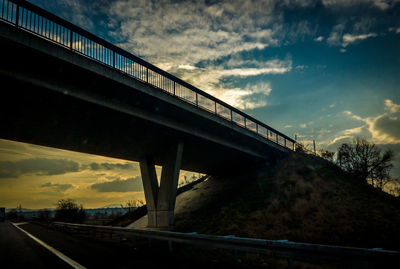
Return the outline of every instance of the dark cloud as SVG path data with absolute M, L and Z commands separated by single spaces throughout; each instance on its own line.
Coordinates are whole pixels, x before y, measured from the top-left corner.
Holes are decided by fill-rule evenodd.
M 112 181 L 101 183 L 94 184 L 90 187 L 100 192 L 126 192 L 139 191 L 143 191 L 143 187 L 142 183 L 141 178 L 142 177 L 138 176 L 133 178 L 122 179 L 118 178 Z
M 134 169 L 134 168 L 133 164 L 127 163 L 123 164 L 119 163 L 91 163 L 88 168 L 94 171 L 103 170 L 109 170 L 120 169 L 125 170 L 130 169 Z
M 397 117 L 385 115 L 377 120 L 374 125 L 375 129 L 382 133 L 386 134 L 393 138 L 398 139 L 400 139 L 400 121 L 399 117 Z
M 341 145 L 345 143 L 352 143 L 354 139 L 354 137 L 348 136 L 342 136 L 344 137 L 339 137 L 335 139 L 332 143 L 327 146 L 327 150 L 336 152 Z
M 393 162 L 393 167 L 391 171 L 391 173 L 392 177 L 400 179 L 400 144 L 380 144 L 376 146 L 381 149 L 383 152 L 387 150 L 392 150 L 394 153 L 395 154 Z
M 45 188 L 50 188 L 55 191 L 63 192 L 73 187 L 73 185 L 71 184 L 60 184 L 48 182 L 46 183 L 41 185 L 40 187 Z
M 24 174 L 49 175 L 58 175 L 67 173 L 72 172 L 78 172 L 80 167 L 78 163 L 70 160 L 64 159 L 33 158 L 16 161 L 0 161 L 0 178 L 4 178 L 17 177 Z

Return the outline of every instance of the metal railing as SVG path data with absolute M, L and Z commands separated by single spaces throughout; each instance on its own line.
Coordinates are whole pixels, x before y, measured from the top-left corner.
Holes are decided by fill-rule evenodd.
M 371 249 L 337 246 L 303 243 L 298 243 L 285 240 L 270 240 L 264 239 L 244 238 L 232 236 L 224 236 L 208 235 L 193 233 L 185 233 L 165 231 L 159 231 L 103 226 L 65 223 L 61 222 L 53 222 L 50 226 L 63 231 L 81 231 L 89 233 L 115 235 L 119 238 L 131 238 L 132 242 L 136 242 L 136 237 L 140 238 L 153 239 L 167 241 L 170 251 L 172 251 L 172 242 L 200 246 L 233 250 L 236 260 L 238 252 L 257 253 L 287 259 L 290 268 L 294 261 L 302 261 L 311 263 L 348 265 L 357 268 L 389 268 L 385 266 L 398 261 L 400 257 L 400 252 L 380 249 Z
M 174 76 L 143 60 L 122 49 L 59 17 L 24 0 L 0 0 L 0 19 L 26 31 L 46 39 L 68 49 L 121 72 L 128 75 L 133 78 L 157 88 L 182 100 L 220 117 L 246 129 L 266 139 L 291 150 L 295 150 L 295 141 L 287 136 L 237 109 Z

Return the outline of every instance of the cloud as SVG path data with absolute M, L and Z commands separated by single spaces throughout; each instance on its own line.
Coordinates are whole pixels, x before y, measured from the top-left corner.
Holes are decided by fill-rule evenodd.
M 345 27 L 344 24 L 338 24 L 334 26 L 327 40 L 327 43 L 330 45 L 334 45 L 336 46 L 341 45 L 341 41 L 343 32 Z
M 253 109 L 267 105 L 266 97 L 271 93 L 272 89 L 270 83 L 266 81 L 255 83 L 248 83 L 242 88 L 231 86 L 233 85 L 222 82 L 230 78 L 246 78 L 254 76 L 267 75 L 274 75 L 286 73 L 292 71 L 292 60 L 288 58 L 284 60 L 274 59 L 262 62 L 252 60 L 248 61 L 240 57 L 233 57 L 222 64 L 211 64 L 208 69 L 197 68 L 188 72 L 184 75 L 184 79 L 195 85 L 197 85 L 210 94 L 239 109 Z
M 281 10 L 277 8 L 278 2 L 265 0 L 257 1 L 223 1 L 217 2 L 191 1 L 178 2 L 170 1 L 157 1 L 150 5 L 146 0 L 122 0 L 111 3 L 108 14 L 118 27 L 109 32 L 114 37 L 120 39 L 121 46 L 142 56 L 201 89 L 240 109 L 251 109 L 267 105 L 267 100 L 253 101 L 252 86 L 241 88 L 233 83 L 227 82 L 234 78 L 238 81 L 253 76 L 283 74 L 292 71 L 291 59 L 281 60 L 277 59 L 263 60 L 242 58 L 243 53 L 262 50 L 270 46 L 277 46 L 282 35 L 302 35 L 308 33 L 309 23 L 306 21 L 299 23 L 296 29 L 287 28 L 283 29 Z
M 49 182 L 48 182 L 43 184 L 39 187 L 45 188 L 49 188 L 55 191 L 61 192 L 65 192 L 67 190 L 74 187 L 73 186 L 72 184 L 60 184 Z
M 306 65 L 299 65 L 294 68 L 297 70 L 303 70 L 308 68 L 308 66 Z
M 389 111 L 391 113 L 395 113 L 400 112 L 400 105 L 396 104 L 394 104 L 392 100 L 388 99 L 387 99 L 383 102 L 385 102 L 385 109 Z
M 385 10 L 389 8 L 389 4 L 385 1 L 381 0 L 374 0 L 373 2 L 374 6 L 375 6 L 380 9 L 383 10 Z
M 359 126 L 361 127 L 352 128 L 344 130 L 343 133 L 346 135 L 358 134 L 361 133 L 364 127 L 365 126 Z
M 24 174 L 47 175 L 58 175 L 73 172 L 78 172 L 80 168 L 79 163 L 70 160 L 62 159 L 35 158 L 34 158 L 24 159 L 12 162 L 13 161 L 0 161 L 0 178 L 5 178 L 18 177 Z
M 352 136 L 346 135 L 344 136 L 339 136 L 333 139 L 329 145 L 331 146 L 332 145 L 339 145 L 343 143 L 345 143 L 352 140 L 353 138 Z
M 390 8 L 390 3 L 394 2 L 395 1 L 381 0 L 361 0 L 363 1 L 357 0 L 323 0 L 322 3 L 327 7 L 333 7 L 338 8 L 349 7 L 359 5 L 364 5 L 376 8 L 381 10 L 384 11 Z
M 368 117 L 364 118 L 354 114 L 350 111 L 344 111 L 344 114 L 350 116 L 350 117 L 359 121 L 364 122 L 364 126 L 363 126 L 349 130 L 360 130 L 364 127 L 368 131 L 371 136 L 374 143 L 381 144 L 395 144 L 400 143 L 400 105 L 395 104 L 390 100 L 388 99 L 384 101 L 386 112 L 380 115 L 373 117 Z
M 353 43 L 377 36 L 377 34 L 370 32 L 372 33 L 360 34 L 352 34 L 348 33 L 344 34 L 345 29 L 345 25 L 343 24 L 338 24 L 333 27 L 333 28 L 327 40 L 327 44 L 334 46 L 342 46 L 341 52 L 345 52 L 346 51 L 344 48 Z M 361 22 L 358 27 L 362 28 L 363 26 Z
M 373 135 L 381 140 L 381 143 L 385 142 L 392 143 L 400 143 L 400 120 L 398 117 L 394 117 L 387 115 L 382 115 L 372 120 L 372 122 L 370 125 L 370 130 Z
M 211 3 L 200 1 L 175 2 L 171 1 L 157 1 L 150 4 L 145 0 L 123 0 L 113 2 L 109 8 L 109 17 L 117 27 L 112 34 L 120 39 L 123 46 L 134 50 L 154 62 L 164 62 L 166 58 L 176 66 L 183 65 L 189 65 L 193 66 L 198 62 L 205 59 L 214 59 L 244 51 L 264 48 L 277 42 L 275 35 L 279 29 L 274 28 L 275 16 L 275 3 L 270 1 L 249 2 L 245 1 L 226 1 Z
M 125 170 L 134 169 L 135 167 L 133 164 L 129 163 L 123 163 L 125 164 L 117 163 L 90 163 L 88 167 L 89 167 L 89 169 L 94 171 L 103 170 L 113 170 L 118 169 Z
M 179 65 L 178 67 L 179 69 L 190 70 L 195 70 L 196 68 L 195 66 L 182 64 L 183 65 Z
M 352 43 L 353 43 L 360 40 L 364 40 L 371 37 L 375 37 L 378 36 L 374 33 L 369 33 L 367 34 L 362 34 L 356 35 L 348 34 L 344 34 L 342 38 L 343 39 L 342 46 L 345 47 Z
M 389 27 L 388 30 L 390 32 L 394 32 L 396 34 L 400 34 L 400 27 L 396 28 L 397 27 Z
M 106 182 L 100 183 L 98 183 L 91 185 L 91 188 L 96 190 L 99 192 L 138 192 L 143 191 L 143 187 L 142 183 L 141 178 L 140 176 L 136 176 L 138 177 L 124 179 L 118 178 L 114 180 Z
M 319 36 L 313 39 L 315 42 L 321 42 L 325 39 L 324 38 L 323 36 Z

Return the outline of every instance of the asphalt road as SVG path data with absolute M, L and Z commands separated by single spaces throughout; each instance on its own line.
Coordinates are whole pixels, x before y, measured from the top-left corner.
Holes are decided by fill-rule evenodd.
M 172 268 L 176 269 L 183 268 L 204 268 L 208 269 L 215 268 L 231 268 L 233 264 L 222 264 L 211 259 L 207 261 L 184 257 L 177 252 L 169 253 L 167 242 L 152 242 L 150 249 L 148 240 L 137 241 L 135 246 L 129 241 L 124 241 L 120 242 L 119 238 L 110 239 L 108 236 L 102 237 L 90 235 L 62 232 L 47 228 L 46 226 L 35 224 L 24 224 L 18 226 L 60 252 L 74 261 L 87 268 Z M 0 268 L 72 268 L 71 266 L 21 231 L 12 224 L 8 222 L 0 222 Z
M 71 268 L 71 266 L 66 263 L 22 232 L 8 222 L 0 222 L 0 268 L 58 268 L 60 269 L 65 268 Z

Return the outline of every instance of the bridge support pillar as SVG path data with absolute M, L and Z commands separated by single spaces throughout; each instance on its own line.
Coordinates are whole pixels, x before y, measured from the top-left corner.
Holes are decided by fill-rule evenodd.
M 176 199 L 176 195 L 183 150 L 183 143 L 180 142 L 175 145 L 169 150 L 167 159 L 162 167 L 160 186 L 158 184 L 154 161 L 152 158 L 147 158 L 140 162 L 140 167 L 148 213 L 148 227 L 159 228 L 166 228 L 172 226 L 174 223 L 174 210 Z

